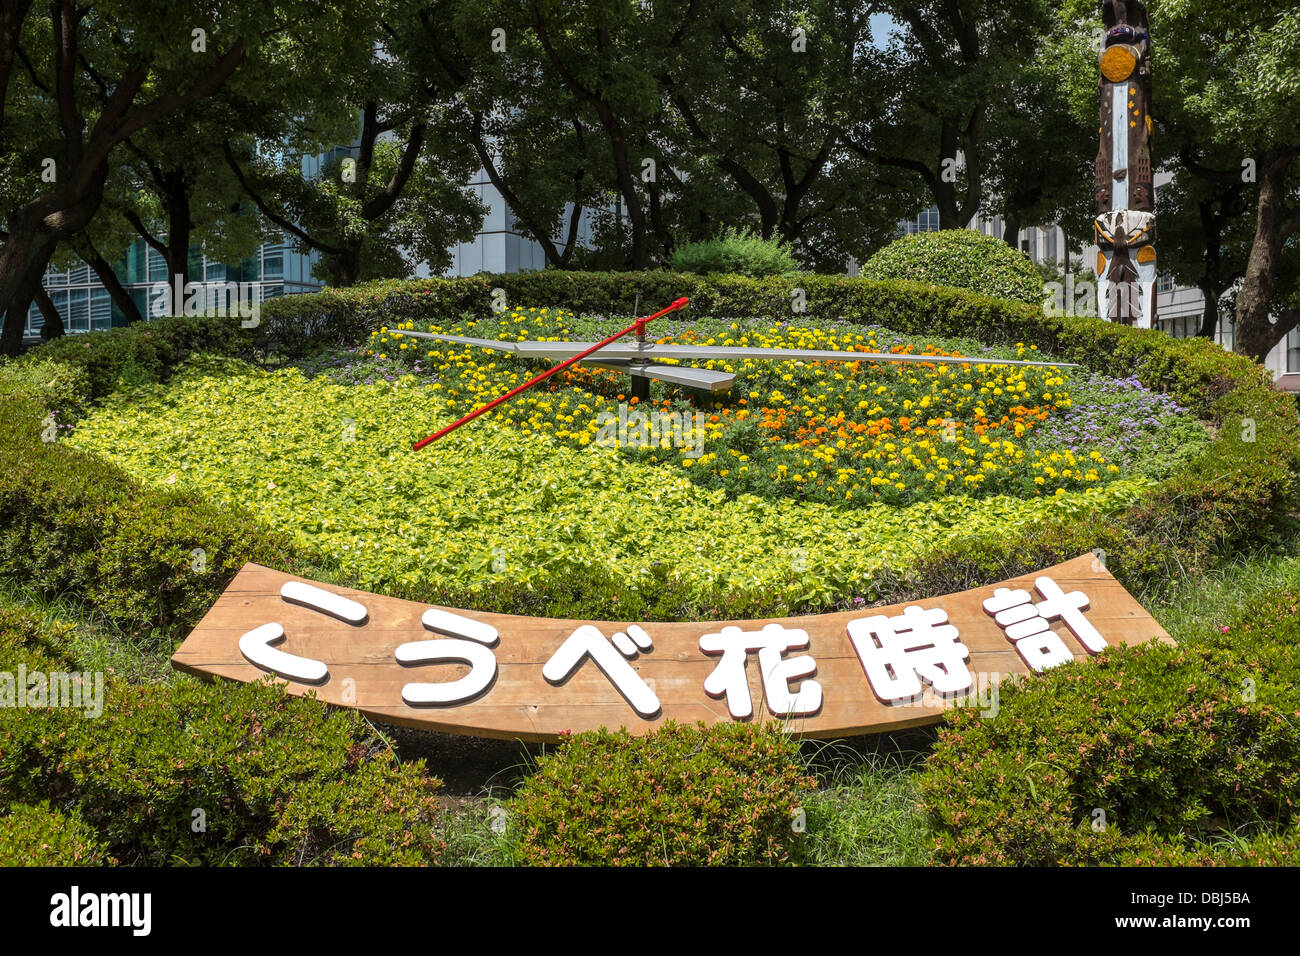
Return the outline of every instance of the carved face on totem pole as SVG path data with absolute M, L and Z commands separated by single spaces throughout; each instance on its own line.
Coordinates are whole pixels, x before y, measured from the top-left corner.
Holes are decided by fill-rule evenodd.
M 1149 114 L 1151 99 L 1150 42 L 1147 14 L 1143 3 L 1106 0 L 1103 6 L 1103 30 L 1099 67 L 1100 142 L 1096 165 L 1094 237 L 1099 250 L 1097 265 L 1101 314 L 1110 320 L 1150 329 L 1155 323 L 1156 274 L 1153 171 L 1151 161 L 1152 121 Z

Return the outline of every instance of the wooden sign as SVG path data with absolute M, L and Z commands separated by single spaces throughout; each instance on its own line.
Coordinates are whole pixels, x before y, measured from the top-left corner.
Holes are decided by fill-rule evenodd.
M 551 740 L 561 734 L 605 727 L 643 733 L 672 718 L 680 722 L 781 721 L 790 732 L 822 739 L 934 723 L 947 706 L 964 705 L 996 711 L 997 683 L 1008 674 L 1028 674 L 1100 652 L 1108 645 L 1172 639 L 1091 554 L 1043 571 L 982 588 L 907 604 L 812 616 L 731 622 L 641 623 L 548 619 L 442 608 L 302 580 L 256 564 L 247 564 L 172 657 L 173 667 L 193 674 L 248 682 L 269 677 L 287 683 L 287 691 L 358 709 L 380 721 L 451 733 L 510 739 Z

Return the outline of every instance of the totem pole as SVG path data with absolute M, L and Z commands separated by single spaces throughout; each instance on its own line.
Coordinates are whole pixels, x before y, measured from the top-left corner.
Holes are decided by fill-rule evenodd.
M 1152 121 L 1149 114 L 1151 99 L 1150 43 L 1147 13 L 1141 1 L 1104 0 L 1103 27 L 1099 68 L 1100 145 L 1096 163 L 1094 232 L 1098 251 L 1097 262 L 1099 315 L 1110 320 L 1143 328 L 1153 328 L 1156 316 L 1156 263 L 1153 171 L 1151 161 Z

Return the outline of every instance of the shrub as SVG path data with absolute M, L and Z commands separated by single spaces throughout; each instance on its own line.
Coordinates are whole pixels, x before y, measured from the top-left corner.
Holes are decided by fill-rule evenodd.
M 732 724 L 706 729 L 669 723 L 650 735 L 638 737 L 601 730 L 566 738 L 556 753 L 543 757 L 510 804 L 523 863 L 546 865 L 765 865 L 787 863 L 796 855 L 796 835 L 791 824 L 806 791 L 816 785 L 803 771 L 795 742 L 770 725 Z
M 40 399 L 29 394 L 0 394 L 0 574 L 13 576 L 38 591 L 51 595 L 69 592 L 94 602 L 108 619 L 134 630 L 156 629 L 163 642 L 197 621 L 246 561 L 311 568 L 284 536 L 274 533 L 242 510 L 217 506 L 192 493 L 145 487 L 101 458 L 72 449 L 62 441 L 42 441 Z
M 168 317 L 103 332 L 63 336 L 32 350 L 29 362 L 57 362 L 77 368 L 84 374 L 87 387 L 83 400 L 97 400 L 121 388 L 164 381 L 185 358 L 195 353 L 244 354 L 253 346 L 255 330 L 242 328 L 238 317 Z
M 26 394 L 35 398 L 44 414 L 53 414 L 59 424 L 65 427 L 79 416 L 84 408 L 89 390 L 89 383 L 85 372 L 76 366 L 50 358 L 42 358 L 34 361 L 16 362 L 11 361 L 0 364 L 0 395 L 13 394 Z
M 39 866 L 101 866 L 115 862 L 96 835 L 75 810 L 70 813 L 51 808 L 47 801 L 35 806 L 15 805 L 0 817 L 0 867 Z
M 405 865 L 437 862 L 442 852 L 442 818 L 435 794 L 440 783 L 425 772 L 422 762 L 398 763 L 362 715 L 287 696 L 275 684 L 203 684 L 185 677 L 163 685 L 131 686 L 110 677 L 100 717 L 87 718 L 83 709 L 0 709 L 0 792 L 17 803 L 0 823 L 0 866 L 31 855 L 34 863 L 111 863 L 110 854 L 125 863 Z M 75 670 L 64 652 L 71 627 L 47 622 L 14 605 L 0 604 L 0 670 Z M 47 855 L 29 854 L 23 842 L 59 828 L 59 818 L 67 819 L 67 838 L 52 842 Z
M 426 774 L 422 762 L 399 763 L 365 718 L 353 710 L 325 708 L 312 700 L 290 697 L 276 684 L 201 683 L 186 677 L 161 685 L 135 686 L 108 677 L 100 716 L 87 716 L 86 708 L 0 708 L 0 791 L 8 800 L 38 808 L 46 803 L 67 809 L 68 838 L 52 845 L 49 862 L 74 862 L 73 850 L 90 855 L 83 862 L 100 862 L 101 852 L 131 864 L 331 864 L 410 865 L 436 862 L 442 849 L 436 779 Z M 48 672 L 76 670 L 60 647 L 67 633 L 13 606 L 0 606 L 0 670 L 14 672 L 19 664 Z M 9 825 L 0 819 L 0 863 L 13 843 L 54 824 L 29 809 Z
M 1237 862 L 1293 859 L 1299 844 L 1293 826 L 1300 797 L 1300 667 L 1294 652 L 1300 637 L 1300 594 L 1280 592 L 1233 619 L 1226 633 L 1193 645 L 1109 649 L 1088 665 L 1068 665 L 1002 689 L 998 718 L 990 720 L 969 712 L 953 712 L 921 779 L 922 799 L 937 835 L 934 855 L 944 863 L 1056 865 L 1060 864 Z
M 862 278 L 881 280 L 911 280 L 937 286 L 955 287 L 994 297 L 1039 305 L 1044 301 L 1042 274 L 1029 258 L 1000 240 L 968 229 L 953 229 L 901 237 L 875 253 L 861 268 Z
M 713 273 L 735 274 L 758 277 L 794 272 L 799 268 L 789 248 L 777 240 L 766 240 L 752 233 L 737 229 L 728 229 L 722 236 L 710 240 L 683 244 L 674 251 L 671 261 L 672 270 L 703 275 Z

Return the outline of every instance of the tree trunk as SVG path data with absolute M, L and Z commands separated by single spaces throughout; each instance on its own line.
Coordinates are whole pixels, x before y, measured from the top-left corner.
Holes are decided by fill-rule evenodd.
M 1280 321 L 1275 324 L 1270 322 L 1270 313 L 1277 284 L 1281 253 L 1286 239 L 1295 229 L 1295 224 L 1287 221 L 1285 181 L 1289 166 L 1297 154 L 1289 152 L 1262 164 L 1265 168 L 1259 183 L 1256 229 L 1242 287 L 1237 297 L 1234 351 L 1260 362 L 1294 326 L 1294 322 Z
M 20 350 L 28 310 L 34 294 L 35 287 L 39 285 L 57 243 L 55 238 L 32 223 L 22 223 L 11 229 L 0 253 L 0 307 L 5 311 L 4 328 L 0 333 L 0 355 L 16 356 Z M 26 211 L 31 216 L 30 205 Z
M 108 292 L 112 301 L 124 315 L 129 325 L 143 320 L 136 304 L 110 264 L 88 243 L 85 251 L 79 251 L 80 257 L 87 263 Z
M 1218 303 L 1223 290 L 1216 287 L 1211 281 L 1203 278 L 1197 285 L 1203 295 L 1205 302 L 1203 309 L 1202 320 L 1198 336 L 1213 339 L 1216 333 L 1219 319 L 1219 310 Z
M 27 316 L 31 302 L 31 295 L 24 293 L 13 296 L 7 304 L 3 328 L 0 332 L 0 355 L 17 356 L 21 350 L 22 340 L 25 329 Z
M 185 290 L 190 280 L 189 267 L 189 252 L 192 229 L 192 219 L 189 201 L 189 194 L 182 174 L 174 173 L 168 176 L 166 201 L 168 220 L 167 253 L 166 257 L 170 279 L 174 284 L 180 276 L 179 286 L 182 291 L 181 301 L 172 301 L 172 315 L 183 315 Z
M 62 337 L 65 333 L 63 319 L 42 283 L 38 283 L 33 291 L 34 298 L 38 305 L 44 319 L 40 333 L 42 339 L 48 341 L 52 339 Z
M 1021 218 L 1018 210 L 1012 209 L 1003 209 L 1003 241 L 1016 251 L 1020 251 L 1019 237 L 1021 229 Z

